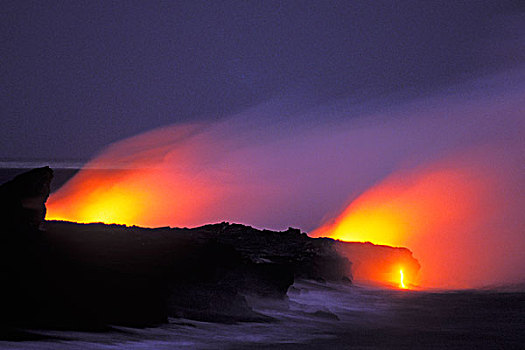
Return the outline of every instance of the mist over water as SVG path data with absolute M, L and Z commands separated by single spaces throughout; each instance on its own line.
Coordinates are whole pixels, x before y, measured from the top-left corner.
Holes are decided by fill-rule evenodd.
M 525 293 L 508 293 L 465 291 L 449 293 L 435 293 L 391 290 L 307 281 L 298 281 L 289 289 L 287 301 L 253 300 L 255 310 L 273 318 L 273 322 L 225 324 L 202 322 L 183 319 L 170 319 L 169 323 L 158 327 L 141 329 L 117 327 L 108 332 L 98 333 L 44 330 L 34 330 L 30 332 L 51 339 L 19 342 L 0 342 L 2 348 L 11 349 L 171 349 L 215 349 L 219 348 L 242 349 L 253 347 L 260 349 L 276 349 L 377 348 L 519 348 L 525 339 L 522 331 Z
M 83 222 L 98 221 L 146 226 L 193 226 L 222 221 L 239 222 L 262 228 L 281 229 L 293 226 L 322 237 L 334 234 L 329 228 L 356 199 L 365 204 L 373 196 L 375 207 L 389 208 L 388 215 L 404 225 L 396 234 L 367 238 L 368 232 L 347 232 L 342 238 L 409 247 L 422 265 L 420 284 L 424 287 L 460 288 L 519 282 L 525 278 L 521 267 L 525 262 L 524 221 L 520 213 L 525 203 L 523 190 L 525 151 L 524 131 L 525 89 L 524 69 L 516 69 L 453 87 L 433 95 L 399 103 L 381 99 L 358 104 L 346 99 L 304 110 L 298 100 L 272 101 L 219 121 L 171 126 L 153 130 L 111 145 L 48 200 L 48 218 Z M 378 216 L 369 216 L 367 222 L 378 222 Z

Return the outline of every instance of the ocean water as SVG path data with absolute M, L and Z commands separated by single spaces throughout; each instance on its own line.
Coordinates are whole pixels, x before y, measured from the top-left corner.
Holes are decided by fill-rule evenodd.
M 280 302 L 268 300 L 250 300 L 256 310 L 272 317 L 273 322 L 225 324 L 201 322 L 184 319 L 170 319 L 168 324 L 153 328 L 139 329 L 114 327 L 112 331 L 100 333 L 40 330 L 29 330 L 34 334 L 45 337 L 41 340 L 10 342 L 0 342 L 0 348 L 5 349 L 348 349 L 388 349 L 397 348 L 420 349 L 466 349 L 470 348 L 487 349 L 522 349 L 525 343 L 525 293 L 482 290 L 426 292 L 422 291 L 393 290 L 360 286 L 298 281 L 288 291 L 289 300 Z

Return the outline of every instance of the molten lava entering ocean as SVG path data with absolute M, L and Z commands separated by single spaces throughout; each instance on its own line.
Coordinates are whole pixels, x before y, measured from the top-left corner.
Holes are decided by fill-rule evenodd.
M 504 251 L 499 251 L 504 245 L 508 252 L 516 251 L 490 232 L 483 232 L 491 221 L 506 204 L 500 193 L 496 194 L 495 189 L 500 186 L 501 174 L 495 175 L 495 171 L 479 163 L 480 152 L 468 152 L 461 156 L 449 157 L 439 162 L 409 171 L 405 170 L 393 174 L 369 189 L 352 201 L 340 215 L 318 228 L 311 235 L 315 237 L 330 237 L 346 241 L 356 241 L 393 246 L 404 246 L 410 248 L 422 265 L 421 273 L 416 280 L 407 280 L 402 270 L 397 270 L 397 277 L 388 278 L 392 283 L 401 276 L 400 287 L 404 288 L 409 284 L 417 284 L 423 287 L 444 288 L 469 288 L 479 285 L 483 279 L 490 280 L 494 278 L 494 269 L 501 269 Z
M 279 230 L 290 225 L 313 232 L 312 236 L 408 247 L 423 266 L 417 279 L 399 263 L 388 267 L 388 277 L 378 276 L 378 280 L 395 285 L 450 288 L 463 288 L 521 280 L 525 246 L 521 208 L 525 205 L 522 189 L 523 139 L 520 133 L 524 128 L 517 93 L 508 97 L 497 96 L 429 111 L 430 118 L 422 118 L 421 105 L 409 106 L 397 116 L 384 119 L 375 116 L 352 123 L 325 123 L 317 117 L 295 123 L 253 112 L 215 123 L 172 126 L 151 131 L 114 144 L 89 163 L 72 179 L 49 197 L 47 219 L 83 222 L 103 222 L 152 227 L 165 226 L 192 227 L 226 220 Z M 415 110 L 413 117 L 404 115 Z

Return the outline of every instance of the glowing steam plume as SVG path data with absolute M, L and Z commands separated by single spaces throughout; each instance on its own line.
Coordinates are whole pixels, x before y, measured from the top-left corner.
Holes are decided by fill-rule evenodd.
M 195 144 L 203 141 L 202 136 L 196 136 L 197 125 L 189 125 L 156 130 L 124 141 L 114 145 L 101 155 L 89 163 L 67 184 L 51 196 L 48 202 L 48 220 L 69 220 L 79 222 L 101 222 L 155 227 L 169 224 L 187 226 L 200 224 L 202 219 L 201 211 L 219 198 L 221 194 L 229 185 L 225 182 L 221 188 L 209 179 L 216 174 L 211 170 L 207 170 L 205 175 L 200 175 L 205 164 L 199 164 L 196 160 L 202 162 L 205 157 Z
M 314 236 L 329 236 L 340 239 L 409 247 L 422 265 L 419 280 L 414 282 L 408 270 L 404 270 L 404 286 L 416 283 L 426 287 L 470 287 L 493 283 L 520 281 L 525 278 L 521 268 L 525 263 L 524 222 L 520 208 L 525 207 L 523 189 L 524 140 L 523 96 L 525 88 L 515 71 L 516 83 L 512 86 L 509 76 L 495 77 L 472 84 L 466 90 L 476 92 L 438 96 L 380 111 L 382 107 L 354 110 L 344 103 L 305 112 L 283 114 L 279 106 L 263 105 L 219 122 L 172 126 L 151 131 L 113 144 L 91 161 L 71 180 L 48 199 L 47 219 L 115 223 L 145 226 L 195 226 L 227 220 L 272 229 L 281 229 L 291 226 L 314 232 Z M 400 264 L 391 266 L 387 281 L 398 286 Z
M 472 188 L 476 185 L 457 169 L 438 169 L 431 171 L 422 171 L 412 174 L 405 173 L 389 177 L 360 196 L 333 222 L 318 229 L 312 233 L 316 236 L 329 234 L 331 237 L 347 241 L 369 241 L 376 244 L 399 246 L 406 244 L 408 237 L 418 235 L 429 226 L 436 228 L 466 219 L 473 204 L 470 200 L 478 188 Z
M 511 222 L 498 222 L 498 218 L 514 209 L 508 207 L 507 189 L 501 192 L 503 174 L 481 162 L 486 157 L 497 160 L 498 156 L 485 149 L 484 152 L 469 152 L 461 156 L 450 157 L 422 168 L 401 171 L 388 177 L 359 196 L 337 217 L 314 231 L 312 236 L 327 236 L 347 241 L 369 241 L 376 244 L 409 247 L 422 265 L 420 279 L 409 283 L 418 283 L 425 287 L 456 288 L 466 288 L 497 281 L 504 267 L 513 259 L 513 264 L 518 264 L 516 244 L 523 247 L 524 243 L 516 236 L 520 229 Z M 516 275 L 516 271 L 506 271 L 510 275 Z M 497 221 L 500 226 L 493 227 Z M 495 228 L 500 232 L 491 232 Z M 514 242 L 508 240 L 514 237 Z

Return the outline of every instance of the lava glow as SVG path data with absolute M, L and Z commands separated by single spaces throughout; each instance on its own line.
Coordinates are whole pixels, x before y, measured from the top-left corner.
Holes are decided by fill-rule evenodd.
M 458 242 L 458 235 L 452 236 L 454 230 L 465 232 L 458 226 L 470 223 L 476 210 L 476 203 L 470 200 L 482 191 L 483 186 L 464 169 L 439 166 L 431 169 L 422 169 L 412 172 L 393 175 L 360 196 L 349 205 L 338 218 L 313 232 L 317 236 L 328 236 L 347 241 L 367 241 L 377 244 L 409 247 L 422 265 L 421 280 L 409 282 L 432 286 L 434 277 L 441 280 L 454 277 L 454 269 L 462 269 L 440 262 L 446 251 L 452 248 L 448 246 L 451 241 Z M 400 285 L 404 289 L 408 282 L 402 272 L 398 268 L 396 280 L 401 278 Z M 424 273 L 431 270 L 431 274 Z
M 399 269 L 400 276 L 400 280 L 399 287 L 402 289 L 407 289 L 407 287 L 404 282 L 404 276 L 402 268 L 400 271 Z
M 397 271 L 397 278 L 401 277 L 400 286 L 414 284 L 423 287 L 446 288 L 466 288 L 498 278 L 496 272 L 501 269 L 510 257 L 518 258 L 509 251 L 518 252 L 509 242 L 503 242 L 489 229 L 502 209 L 509 204 L 505 201 L 512 197 L 511 192 L 505 192 L 507 198 L 501 195 L 501 175 L 496 177 L 497 167 L 492 168 L 479 164 L 480 154 L 486 158 L 490 152 L 468 152 L 460 156 L 454 156 L 424 167 L 394 173 L 353 200 L 339 216 L 314 231 L 314 236 L 326 236 L 348 241 L 367 241 L 377 244 L 409 247 L 422 266 L 418 279 L 407 281 L 406 273 Z M 506 222 L 495 228 L 501 235 L 520 230 Z M 520 240 L 515 240 L 516 244 L 523 245 Z
M 206 222 L 220 221 L 213 210 L 209 210 L 210 217 L 202 216 L 203 210 L 218 199 L 224 189 L 229 188 L 226 182 L 221 188 L 209 180 L 216 174 L 211 170 L 202 175 L 203 154 L 190 141 L 181 145 L 181 140 L 191 139 L 194 126 L 177 127 L 154 131 L 120 142 L 89 163 L 71 180 L 57 192 L 53 193 L 47 203 L 47 220 L 66 220 L 80 222 L 100 222 L 153 227 L 169 225 L 186 226 L 196 225 Z M 194 138 L 193 142 L 200 143 L 200 138 Z
M 325 235 L 328 231 L 331 237 L 347 241 L 367 241 L 377 244 L 396 246 L 405 246 L 408 240 L 416 239 L 421 232 L 431 227 L 436 228 L 452 224 L 467 217 L 471 212 L 472 202 L 467 198 L 472 198 L 477 188 L 475 183 L 458 169 L 442 169 L 423 171 L 408 174 L 404 173 L 392 176 L 363 194 L 354 201 L 350 205 L 336 220 L 314 231 L 314 235 L 318 236 Z
M 439 96 L 435 99 L 400 107 L 387 116 L 371 115 L 353 119 L 352 110 L 340 112 L 338 108 L 288 116 L 265 106 L 216 122 L 166 127 L 148 132 L 111 145 L 47 200 L 47 220 L 115 223 L 151 227 L 166 226 L 189 227 L 224 221 L 235 222 L 277 230 L 293 226 L 308 232 L 313 236 L 409 248 L 422 267 L 415 268 L 395 259 L 361 269 L 361 276 L 393 286 L 452 288 L 466 288 L 503 282 L 522 282 L 525 245 L 522 209 L 525 205 L 523 191 L 524 138 L 523 87 L 511 92 L 506 88 L 497 93 L 491 90 L 478 96 Z M 348 255 L 356 267 L 355 255 Z

